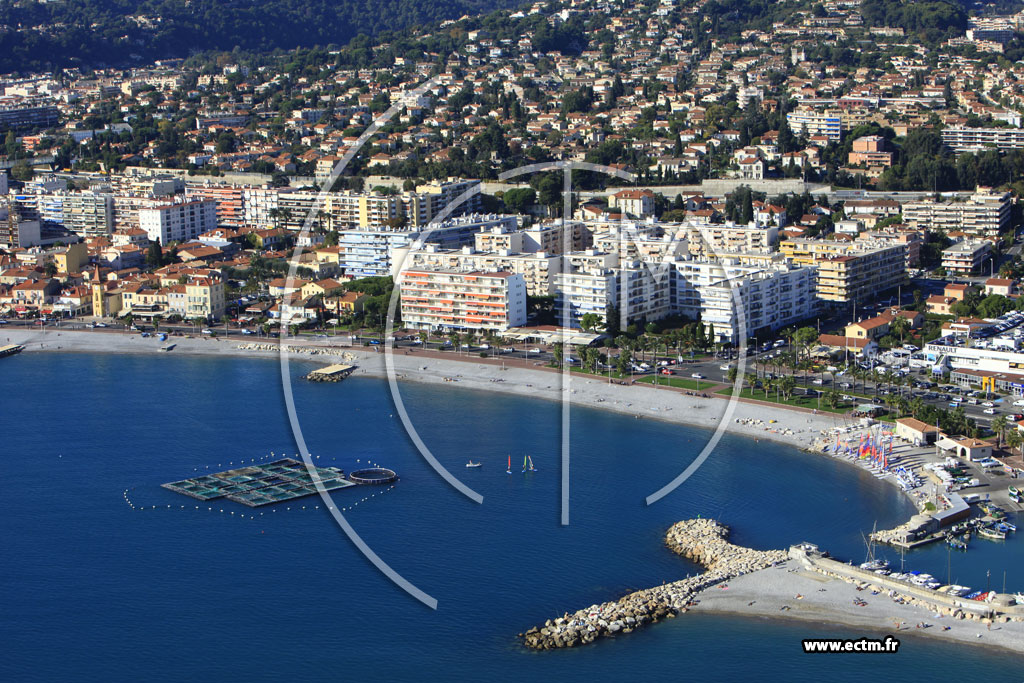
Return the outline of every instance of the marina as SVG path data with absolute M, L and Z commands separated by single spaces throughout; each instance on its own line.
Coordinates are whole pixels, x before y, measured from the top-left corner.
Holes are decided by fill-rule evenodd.
M 251 507 L 257 507 L 296 499 L 317 493 L 317 481 L 329 492 L 359 485 L 376 485 L 394 482 L 398 477 L 394 471 L 384 468 L 372 468 L 353 471 L 347 478 L 344 470 L 333 467 L 312 467 L 313 475 L 303 462 L 290 458 L 283 458 L 270 463 L 248 466 L 163 484 L 163 488 L 203 501 L 208 501 L 222 498 Z

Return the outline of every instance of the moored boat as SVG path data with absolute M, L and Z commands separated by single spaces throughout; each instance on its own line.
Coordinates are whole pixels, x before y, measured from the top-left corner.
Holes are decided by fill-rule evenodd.
M 1005 540 L 1007 534 L 995 528 L 986 526 L 979 529 L 978 533 L 981 537 L 993 540 Z

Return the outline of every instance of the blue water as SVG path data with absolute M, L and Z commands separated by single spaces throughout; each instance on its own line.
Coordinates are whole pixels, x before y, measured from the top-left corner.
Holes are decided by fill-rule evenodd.
M 231 359 L 22 354 L 0 363 L 4 389 L 0 481 L 0 635 L 2 680 L 410 680 L 656 677 L 783 681 L 858 680 L 881 673 L 911 680 L 1013 680 L 1023 660 L 1000 653 L 906 637 L 897 656 L 803 656 L 801 637 L 876 635 L 837 627 L 708 615 L 688 615 L 612 640 L 572 651 L 536 653 L 520 649 L 514 634 L 559 614 L 698 570 L 663 547 L 663 533 L 672 522 L 698 515 L 717 517 L 733 527 L 734 541 L 764 549 L 803 540 L 818 542 L 840 557 L 863 559 L 862 533 L 903 521 L 912 510 L 896 489 L 850 467 L 774 444 L 727 436 L 707 463 L 677 491 L 650 508 L 642 500 L 677 474 L 702 447 L 709 432 L 593 410 L 573 409 L 571 525 L 559 525 L 559 407 L 552 403 L 470 391 L 454 386 L 403 385 L 403 396 L 425 441 L 452 470 L 485 497 L 478 506 L 450 488 L 423 463 L 400 427 L 384 382 L 354 377 L 341 385 L 293 383 L 305 438 L 320 463 L 352 468 L 369 460 L 395 468 L 402 478 L 393 490 L 347 490 L 334 495 L 355 528 L 394 569 L 440 601 L 433 612 L 396 589 L 360 556 L 314 498 L 256 511 L 228 502 L 202 505 L 159 488 L 158 484 L 274 453 L 294 453 L 276 362 Z M 1011 590 L 1024 588 L 1024 542 L 975 543 L 966 555 L 953 554 L 955 579 L 983 588 L 987 570 L 998 588 L 1005 568 Z M 939 547 L 906 555 L 908 565 L 944 577 L 948 555 Z M 506 457 L 520 461 L 531 453 L 538 473 L 505 475 Z M 486 464 L 472 471 L 462 466 L 469 457 Z M 293 363 L 296 378 L 309 367 Z

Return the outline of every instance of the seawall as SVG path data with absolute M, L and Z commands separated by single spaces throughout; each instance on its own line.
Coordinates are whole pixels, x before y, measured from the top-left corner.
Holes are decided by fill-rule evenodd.
M 653 588 L 636 591 L 617 600 L 591 606 L 546 622 L 520 635 L 526 646 L 535 649 L 553 649 L 580 646 L 619 632 L 628 633 L 642 626 L 672 617 L 684 610 L 697 592 L 721 582 L 786 561 L 787 553 L 781 550 L 759 551 L 731 544 L 727 540 L 728 528 L 712 519 L 691 519 L 674 524 L 666 533 L 666 543 L 670 549 L 684 557 L 703 565 L 707 570 L 702 574 Z

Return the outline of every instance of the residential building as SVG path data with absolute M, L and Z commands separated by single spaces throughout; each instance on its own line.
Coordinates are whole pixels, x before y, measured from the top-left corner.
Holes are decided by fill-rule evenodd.
M 217 227 L 216 201 L 211 200 L 196 200 L 139 209 L 139 227 L 146 232 L 149 239 L 165 245 L 173 241 L 185 241 L 193 239 L 204 233 Z
M 841 303 L 873 301 L 881 292 L 902 285 L 906 279 L 906 244 L 876 244 L 868 242 L 842 242 L 834 240 L 794 239 L 781 242 L 780 249 L 788 259 L 797 264 L 817 266 L 816 292 L 818 297 L 826 301 Z
M 992 255 L 991 243 L 983 240 L 965 240 L 952 245 L 943 250 L 941 264 L 946 272 L 967 275 L 979 272 L 983 265 Z
M 829 111 L 821 112 L 805 107 L 798 107 L 797 109 L 787 114 L 787 123 L 794 134 L 805 137 L 823 136 L 831 140 L 839 141 L 842 136 L 842 122 L 839 113 Z
M 1011 198 L 1010 193 L 987 190 L 980 188 L 965 201 L 950 200 L 945 201 L 923 200 L 903 203 L 902 215 L 905 222 L 930 231 L 963 232 L 976 237 L 995 237 L 1010 226 Z
M 526 289 L 522 275 L 505 272 L 462 272 L 419 269 L 405 271 L 400 279 L 401 313 L 404 326 L 412 329 L 459 331 L 469 330 L 481 332 L 498 333 L 526 323 Z

